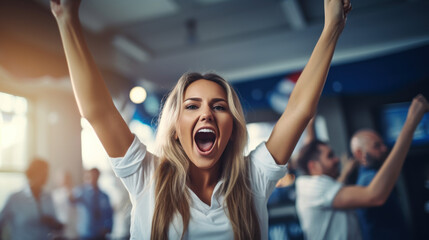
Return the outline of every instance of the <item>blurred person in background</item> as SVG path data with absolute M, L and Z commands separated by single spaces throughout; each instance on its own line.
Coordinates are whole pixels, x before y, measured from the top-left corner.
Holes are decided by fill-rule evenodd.
M 397 239 L 407 239 L 409 235 L 405 220 L 405 216 L 401 205 L 397 188 L 395 186 L 383 205 L 375 207 L 361 208 L 356 210 L 362 230 L 362 235 L 364 240 L 388 239 L 392 240 Z M 363 129 L 356 132 L 353 136 L 350 144 L 353 155 L 360 165 L 359 172 L 356 184 L 360 186 L 366 186 L 370 185 L 388 156 L 389 152 L 381 137 L 375 131 L 367 129 Z
M 4 207 L 0 213 L 0 238 L 16 240 L 43 240 L 55 238 L 62 229 L 62 225 L 55 217 L 56 215 L 54 205 L 50 194 L 43 189 L 49 176 L 49 166 L 47 162 L 41 159 L 36 158 L 31 161 L 25 173 L 28 183 L 21 191 L 11 194 L 8 198 Z
M 78 239 L 79 236 L 77 230 L 77 210 L 75 204 L 70 202 L 70 193 L 73 188 L 73 182 L 72 177 L 69 171 L 65 170 L 59 172 L 57 177 L 59 186 L 52 191 L 52 197 L 54 202 L 57 215 L 58 219 L 64 226 L 61 236 L 66 239 L 72 240 L 73 239 Z
M 286 200 L 286 202 L 295 202 L 296 197 L 295 190 L 295 182 L 296 178 L 300 173 L 298 165 L 298 155 L 291 158 L 288 164 L 288 171 L 285 176 L 278 181 L 276 187 L 267 204 L 284 204 Z M 337 177 L 337 181 L 348 184 L 350 175 L 354 172 L 358 164 L 354 159 L 348 159 L 342 156 L 341 161 L 341 174 Z M 302 146 L 305 146 L 314 141 L 317 140 L 317 137 L 315 129 L 315 122 L 316 116 L 310 120 L 305 130 L 305 134 L 303 138 Z
M 368 186 L 346 186 L 335 180 L 339 174 L 339 159 L 335 155 L 330 147 L 326 143 L 316 140 L 303 147 L 298 158 L 298 164 L 305 174 L 296 180 L 297 200 L 296 204 L 300 221 L 306 237 L 311 240 L 318 239 L 362 239 L 360 228 L 353 208 L 379 206 L 385 203 L 393 188 L 401 170 L 402 166 L 411 144 L 414 131 L 425 113 L 429 111 L 429 105 L 424 96 L 418 95 L 413 100 L 408 112 L 406 121 L 394 146 L 374 178 Z
M 299 177 L 300 173 L 298 165 L 298 156 L 294 156 L 289 162 L 288 167 L 288 173 L 281 179 L 277 182 L 276 187 L 268 202 L 268 207 L 279 206 L 285 206 L 293 204 L 295 209 L 296 197 L 296 178 Z M 283 239 L 302 239 L 304 238 L 302 229 L 297 215 L 293 214 L 288 216 L 288 220 L 281 223 L 273 224 L 270 228 L 270 240 Z M 357 166 L 356 161 L 351 160 L 344 158 L 342 162 L 341 174 L 335 179 L 339 182 L 346 184 L 351 174 Z M 317 138 L 315 126 L 316 116 L 311 119 L 306 128 L 302 146 L 306 146 L 312 142 L 317 140 Z
M 81 186 L 74 189 L 70 196 L 70 201 L 76 205 L 78 212 L 78 219 L 77 223 L 79 236 L 81 240 L 100 240 L 107 239 L 108 234 L 111 232 L 113 223 L 113 212 L 108 195 L 101 190 L 98 185 L 98 180 L 100 176 L 100 172 L 97 168 L 93 168 L 85 172 L 84 177 L 84 184 Z

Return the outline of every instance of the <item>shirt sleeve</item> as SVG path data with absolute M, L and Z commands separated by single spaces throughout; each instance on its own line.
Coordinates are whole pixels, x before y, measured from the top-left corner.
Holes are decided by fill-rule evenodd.
M 147 151 L 146 147 L 135 135 L 132 143 L 124 156 L 125 157 L 110 158 L 111 165 L 116 176 L 120 178 L 131 195 L 134 196 L 141 192 L 144 188 L 149 182 L 153 174 L 155 168 L 155 164 L 157 164 L 157 159 L 154 155 Z
M 278 180 L 286 174 L 287 170 L 287 164 L 283 165 L 278 165 L 275 161 L 271 154 L 266 147 L 265 141 L 259 145 L 249 154 L 250 168 L 250 178 L 252 189 L 257 196 L 268 198 L 271 194 Z
M 343 186 L 343 184 L 327 176 L 322 175 L 320 176 L 302 176 L 297 179 L 296 186 L 297 192 L 297 196 L 300 202 L 309 207 L 331 208 L 334 199 L 339 191 Z

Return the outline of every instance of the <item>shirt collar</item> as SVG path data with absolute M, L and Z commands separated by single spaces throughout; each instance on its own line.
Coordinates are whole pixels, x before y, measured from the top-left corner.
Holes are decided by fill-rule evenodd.
M 28 182 L 26 182 L 22 191 L 23 192 L 25 196 L 29 197 L 34 198 L 33 192 L 32 191 Z M 42 189 L 40 195 L 41 199 L 45 194 L 45 193 L 44 189 Z
M 26 183 L 22 191 L 25 195 L 25 196 L 29 197 L 33 197 L 33 193 L 32 192 L 29 184 L 27 183 Z

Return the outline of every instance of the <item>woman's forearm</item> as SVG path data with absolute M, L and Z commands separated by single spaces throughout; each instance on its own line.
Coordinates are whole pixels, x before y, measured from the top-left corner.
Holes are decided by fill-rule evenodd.
M 341 31 L 334 28 L 325 28 L 322 33 L 315 47 L 311 56 L 300 77 L 288 102 L 288 110 L 294 110 L 294 108 L 304 109 L 306 114 L 311 118 L 316 111 L 317 105 L 324 86 L 329 69 L 336 45 L 340 35 Z
M 102 77 L 96 65 L 85 41 L 81 25 L 77 13 L 62 16 L 57 19 L 62 41 L 66 56 L 74 93 L 78 104 L 81 115 L 90 121 L 95 118 L 100 117 L 104 114 L 108 113 L 114 106 L 111 96 Z
M 134 138 L 126 123 L 114 105 L 112 98 L 91 54 L 85 41 L 78 15 L 80 0 L 51 0 L 51 9 L 57 21 L 67 61 L 74 93 L 81 115 L 89 121 L 109 156 L 114 157 L 120 157 L 124 155 Z

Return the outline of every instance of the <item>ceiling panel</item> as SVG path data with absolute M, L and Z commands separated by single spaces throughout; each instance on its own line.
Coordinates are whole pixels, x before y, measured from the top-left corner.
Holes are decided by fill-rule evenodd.
M 352 1 L 352 14 L 359 11 L 378 11 L 384 7 L 410 0 L 358 0 Z M 306 0 L 304 1 L 300 1 L 301 5 L 305 11 L 307 19 L 311 22 L 318 21 L 323 21 L 324 13 L 323 9 L 324 5 L 324 1 L 318 0 Z
M 197 16 L 197 17 L 162 25 L 156 29 L 152 28 L 146 29 L 142 27 L 141 31 L 135 31 L 127 36 L 129 36 L 147 47 L 157 55 L 167 55 L 179 51 L 185 50 L 195 45 L 202 46 L 209 46 L 225 44 L 229 42 L 240 41 L 245 40 L 250 37 L 267 34 L 274 31 L 278 31 L 282 29 L 287 30 L 288 25 L 281 10 L 277 5 L 270 4 L 259 8 L 243 9 L 243 11 L 236 13 L 222 14 L 221 16 L 213 17 Z M 193 37 L 192 32 L 186 24 L 191 19 L 195 21 L 195 36 Z
M 159 0 L 153 1 L 131 0 L 121 1 L 115 0 L 93 0 L 89 1 L 82 1 L 81 11 L 80 13 L 83 23 L 89 26 L 99 26 L 100 29 L 93 29 L 96 30 L 102 30 L 117 25 L 121 25 L 135 21 L 144 21 L 149 19 L 162 17 L 176 13 L 179 9 L 178 5 L 173 0 Z
M 222 73 L 232 81 L 243 81 L 247 79 L 272 75 L 303 68 L 323 28 L 323 0 L 149 0 L 83 0 L 80 13 L 91 51 L 100 67 L 117 73 L 125 79 L 146 79 L 155 83 L 161 88 L 170 88 L 182 73 L 189 70 L 203 71 L 210 70 Z M 429 2 L 425 0 L 352 0 L 353 9 L 334 56 L 334 64 L 355 61 L 409 48 L 418 44 L 426 44 L 429 40 Z M 63 58 L 62 49 L 57 27 L 50 11 L 48 0 L 2 0 L 0 10 L 6 13 L 0 16 L 1 33 L 15 37 L 24 44 L 30 44 L 35 47 Z M 189 41 L 189 30 L 185 23 L 191 19 L 195 20 L 196 41 Z M 13 14 L 8 14 L 8 9 L 13 9 Z M 297 17 L 301 19 L 294 22 Z
M 227 1 L 231 1 L 229 0 L 194 0 L 197 2 L 203 4 L 214 4 Z

